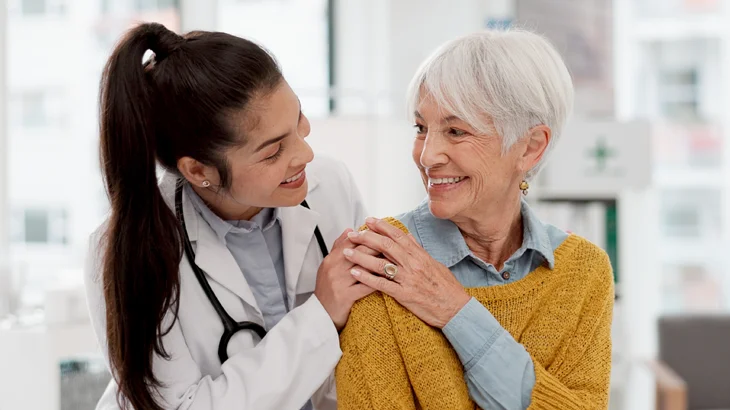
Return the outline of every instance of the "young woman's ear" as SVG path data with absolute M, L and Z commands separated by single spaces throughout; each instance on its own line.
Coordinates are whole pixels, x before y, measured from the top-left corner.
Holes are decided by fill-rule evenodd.
M 196 160 L 190 157 L 183 157 L 178 160 L 177 165 L 178 170 L 188 182 L 195 186 L 206 188 L 212 185 L 216 186 L 220 185 L 218 173 L 214 168 L 207 166 Z

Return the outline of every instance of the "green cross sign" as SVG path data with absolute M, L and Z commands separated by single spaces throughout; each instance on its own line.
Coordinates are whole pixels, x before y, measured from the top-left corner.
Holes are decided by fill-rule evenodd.
M 616 154 L 615 150 L 610 149 L 607 145 L 604 137 L 602 135 L 596 142 L 594 148 L 588 150 L 587 154 L 594 159 L 595 159 L 598 172 L 603 172 L 606 168 L 606 164 L 609 158 L 615 156 Z

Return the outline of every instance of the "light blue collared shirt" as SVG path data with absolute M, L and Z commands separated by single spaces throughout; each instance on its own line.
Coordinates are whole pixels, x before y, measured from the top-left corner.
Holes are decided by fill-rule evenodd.
M 274 327 L 289 310 L 287 302 L 281 230 L 277 209 L 265 208 L 250 220 L 232 221 L 226 221 L 217 216 L 202 200 L 189 185 L 185 185 L 186 192 L 196 210 L 208 224 L 222 243 L 227 247 L 236 261 L 252 292 L 264 318 L 265 326 L 267 331 Z
M 473 297 L 442 330 L 457 353 L 465 369 L 465 377 L 470 395 L 480 408 L 509 409 L 526 409 L 529 405 L 535 381 L 534 365 L 529 354 L 500 324 L 485 307 Z M 397 217 L 409 230 L 415 238 L 434 259 L 448 267 L 464 287 L 480 287 L 501 285 L 518 281 L 543 264 L 553 270 L 554 265 L 554 251 L 569 235 L 565 232 L 551 225 L 543 224 L 524 201 L 520 204 L 523 224 L 523 244 L 506 262 L 500 272 L 491 264 L 483 261 L 471 252 L 457 226 L 449 220 L 439 219 L 431 215 L 427 199 L 414 210 Z
M 281 226 L 277 208 L 265 208 L 249 221 L 226 221 L 217 216 L 194 191 L 190 186 L 185 184 L 185 192 L 198 213 L 208 224 L 235 259 L 251 290 L 264 318 L 265 328 L 269 332 L 291 309 L 287 302 L 286 285 Z M 312 404 L 310 399 L 301 410 L 312 410 Z

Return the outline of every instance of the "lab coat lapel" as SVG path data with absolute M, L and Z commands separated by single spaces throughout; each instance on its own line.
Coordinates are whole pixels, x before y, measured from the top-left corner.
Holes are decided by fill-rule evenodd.
M 290 307 L 294 306 L 297 287 L 302 270 L 305 257 L 309 248 L 314 244 L 315 249 L 318 249 L 314 233 L 321 215 L 313 209 L 308 209 L 303 206 L 280 208 L 280 219 L 282 227 L 282 240 L 286 283 L 288 303 Z M 308 177 L 309 192 L 315 189 L 318 184 L 316 179 Z M 306 268 L 304 269 L 318 269 L 318 265 Z
M 209 277 L 238 296 L 249 305 L 260 315 L 261 313 L 254 296 L 237 263 L 228 249 L 215 234 L 208 224 L 201 220 L 201 216 L 195 211 L 193 205 L 185 197 L 184 206 L 184 212 L 187 228 L 191 241 L 195 240 L 195 262 Z M 195 221 L 191 225 L 186 221 Z

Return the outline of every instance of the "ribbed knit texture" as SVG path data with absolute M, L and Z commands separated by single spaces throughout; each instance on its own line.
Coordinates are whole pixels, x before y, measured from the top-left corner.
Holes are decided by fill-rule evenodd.
M 541 266 L 521 280 L 507 285 L 473 288 L 466 291 L 484 305 L 500 323 L 530 354 L 534 363 L 536 378 L 529 409 L 607 409 L 611 363 L 611 326 L 614 295 L 612 269 L 606 252 L 577 235 L 571 235 L 556 249 L 554 270 Z M 343 355 L 336 369 L 338 410 L 476 409 L 476 405 L 469 397 L 460 360 L 440 330 L 427 325 L 389 296 L 377 292 L 356 303 L 340 338 Z M 389 222 L 407 233 L 407 228 L 394 218 L 386 218 Z

